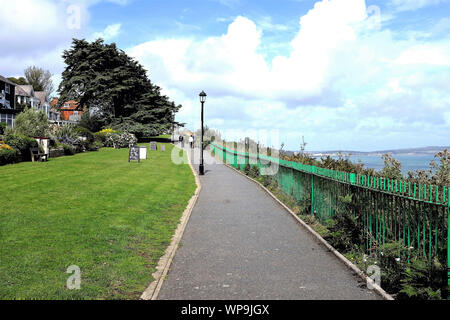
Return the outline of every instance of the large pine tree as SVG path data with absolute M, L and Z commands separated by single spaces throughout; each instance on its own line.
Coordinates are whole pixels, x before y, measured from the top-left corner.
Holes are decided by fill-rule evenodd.
M 69 100 L 75 100 L 102 116 L 106 124 L 118 129 L 126 130 L 135 134 L 139 137 L 157 135 L 168 131 L 174 123 L 175 113 L 182 107 L 170 101 L 168 97 L 161 94 L 161 89 L 150 81 L 144 68 L 137 62 L 128 56 L 114 44 L 105 44 L 102 38 L 90 43 L 85 40 L 74 39 L 70 50 L 64 50 L 63 57 L 67 66 L 62 75 L 62 81 L 58 90 L 60 94 L 59 104 Z

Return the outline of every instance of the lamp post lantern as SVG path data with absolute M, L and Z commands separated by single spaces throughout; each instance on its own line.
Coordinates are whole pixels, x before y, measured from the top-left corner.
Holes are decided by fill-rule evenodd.
M 204 104 L 206 100 L 207 94 L 203 91 L 199 94 L 201 105 L 201 147 L 200 145 L 201 151 L 201 155 L 200 153 L 201 159 L 200 157 L 199 173 L 200 175 L 204 175 L 204 159 L 203 155 L 204 135 Z

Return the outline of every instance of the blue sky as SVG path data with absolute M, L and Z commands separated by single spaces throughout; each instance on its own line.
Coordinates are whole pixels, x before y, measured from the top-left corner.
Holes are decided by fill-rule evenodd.
M 200 128 L 198 93 L 203 90 L 207 91 L 206 124 L 224 132 L 228 138 L 254 134 L 259 130 L 279 129 L 279 143 L 284 142 L 287 149 L 298 150 L 303 135 L 310 150 L 348 149 L 357 150 L 370 150 L 450 144 L 450 0 L 389 0 L 385 1 L 343 0 L 310 1 L 306 0 L 200 0 L 192 1 L 170 0 L 29 0 L 1 1 L 4 9 L 0 14 L 0 29 L 5 30 L 0 37 L 0 74 L 4 76 L 20 76 L 27 65 L 36 65 L 51 70 L 57 84 L 65 65 L 60 57 L 63 50 L 68 48 L 73 37 L 91 39 L 102 36 L 108 42 L 114 42 L 143 65 L 149 72 L 150 79 L 163 88 L 163 92 L 184 106 L 176 118 L 192 129 Z

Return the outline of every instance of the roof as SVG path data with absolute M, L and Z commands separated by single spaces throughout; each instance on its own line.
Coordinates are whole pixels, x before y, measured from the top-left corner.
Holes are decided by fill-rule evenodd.
M 23 88 L 20 87 L 22 86 L 16 85 L 15 90 L 15 95 L 18 96 L 26 96 L 30 97 L 30 93 L 29 95 Z
M 68 100 L 70 101 L 66 101 L 59 109 L 62 111 L 67 110 L 67 111 L 76 110 L 79 108 L 79 104 L 77 101 L 73 100 Z M 53 108 L 54 107 L 58 104 L 59 101 L 58 98 L 54 97 L 51 102 L 50 104 Z M 68 103 L 69 107 L 64 106 Z
M 14 86 L 16 86 L 18 85 L 12 82 L 6 78 L 0 75 L 0 81 L 7 83 Z
M 33 96 L 34 90 L 32 85 L 17 85 L 17 87 L 19 87 L 25 91 L 29 96 Z
M 48 101 L 47 98 L 47 93 L 43 91 L 38 91 L 36 92 L 35 93 L 35 97 L 40 100 L 42 106 L 44 104 Z

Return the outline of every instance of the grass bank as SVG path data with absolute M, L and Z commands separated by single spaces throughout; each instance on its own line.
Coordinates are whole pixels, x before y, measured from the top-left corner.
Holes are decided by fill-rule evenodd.
M 157 151 L 149 152 L 148 159 L 139 163 L 128 163 L 128 149 L 117 150 L 105 148 L 97 152 L 84 153 L 73 156 L 54 159 L 46 163 L 22 163 L 0 167 L 2 194 L 0 202 L 0 299 L 137 299 L 151 281 L 156 265 L 169 243 L 183 211 L 195 190 L 195 180 L 189 166 L 173 164 L 170 157 L 173 146 L 166 144 L 166 152 Z M 69 276 L 65 270 L 73 264 L 81 268 L 81 290 L 67 290 L 66 283 Z

